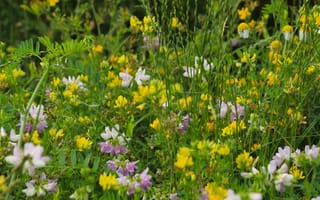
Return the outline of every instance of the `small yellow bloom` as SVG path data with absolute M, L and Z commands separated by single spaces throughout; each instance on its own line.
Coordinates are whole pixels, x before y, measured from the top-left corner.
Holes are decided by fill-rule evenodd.
M 251 167 L 251 166 L 253 162 L 253 157 L 249 155 L 249 153 L 245 151 L 244 152 L 238 155 L 236 159 L 237 168 L 241 170 L 245 170 Z
M 290 25 L 285 25 L 282 30 L 282 32 L 286 32 L 293 33 L 293 27 Z
M 300 180 L 300 179 L 304 179 L 305 177 L 303 174 L 303 170 L 302 172 L 299 168 L 298 170 L 298 167 L 294 165 L 290 168 L 289 173 L 293 175 L 295 179 Z
M 161 127 L 161 124 L 159 119 L 157 117 L 150 125 L 150 127 L 154 129 L 159 131 Z
M 245 38 L 245 39 L 249 37 L 249 34 L 250 26 L 246 23 L 243 22 L 239 24 L 237 30 L 238 30 L 238 34 L 239 34 L 241 38 Z
M 119 188 L 119 184 L 116 178 L 116 176 L 111 174 L 107 175 L 104 173 L 100 175 L 99 180 L 99 184 L 102 188 L 104 191 L 112 189 L 117 189 Z
M 174 16 L 171 20 L 171 27 L 174 28 L 178 28 L 179 26 L 179 22 L 177 18 L 175 17 Z
M 122 108 L 127 106 L 128 102 L 128 100 L 124 97 L 121 95 L 119 96 L 118 96 L 115 102 L 115 106 L 113 107 L 118 108 Z
M 16 79 L 16 78 L 20 77 L 25 76 L 25 72 L 20 69 L 13 69 L 12 73 L 14 78 Z
M 218 150 L 218 154 L 221 155 L 228 155 L 230 152 L 230 148 L 226 145 L 222 145 L 220 146 L 219 146 Z
M 7 188 L 7 185 L 5 183 L 5 179 L 6 179 L 4 175 L 1 175 L 0 178 L 0 193 L 3 192 L 5 192 Z
M 226 198 L 228 194 L 227 195 L 227 190 L 220 186 L 217 186 L 217 184 L 213 182 L 208 183 L 205 187 L 205 191 L 207 192 L 208 196 L 208 200 L 222 200 Z
M 237 10 L 238 14 L 240 20 L 245 20 L 252 15 L 251 14 L 251 13 L 247 7 L 240 9 Z
M 57 3 L 59 3 L 60 0 L 48 0 L 49 4 L 50 7 L 54 7 Z
M 270 46 L 271 50 L 276 52 L 280 52 L 282 48 L 282 44 L 279 40 L 275 40 L 271 42 Z
M 314 65 L 312 65 L 308 67 L 306 71 L 306 74 L 310 75 L 311 74 L 315 72 L 316 68 Z
M 54 87 L 60 86 L 58 85 L 62 82 L 61 81 L 58 77 L 54 77 L 52 83 Z
M 254 144 L 251 148 L 251 151 L 255 151 L 261 149 L 261 144 L 259 143 Z
M 64 135 L 63 129 L 59 129 L 57 132 L 57 129 L 53 128 L 52 127 L 49 131 L 49 135 L 52 137 L 56 140 L 63 137 Z
M 36 145 L 40 144 L 43 142 L 39 139 L 39 135 L 38 131 L 34 131 L 32 134 L 31 141 Z
M 183 147 L 179 149 L 177 156 L 177 160 L 174 165 L 175 165 L 176 168 L 183 170 L 188 166 L 192 166 L 193 165 L 193 161 L 191 155 L 191 149 L 190 149 L 186 147 Z
M 87 116 L 82 116 L 84 117 L 80 116 L 79 118 L 79 122 L 85 124 L 89 124 L 90 122 L 90 118 Z
M 95 46 L 94 48 L 94 52 L 98 52 L 99 53 L 103 52 L 103 46 L 99 44 L 100 45 Z
M 77 136 L 76 139 L 77 146 L 79 150 L 79 151 L 83 151 L 85 149 L 90 149 L 91 147 L 92 142 L 88 139 L 84 137 L 80 136 Z

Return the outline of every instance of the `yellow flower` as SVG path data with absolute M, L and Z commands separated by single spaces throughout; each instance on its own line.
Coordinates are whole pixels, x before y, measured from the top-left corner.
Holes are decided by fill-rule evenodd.
M 134 29 L 132 30 L 136 31 L 140 30 L 142 23 L 136 16 L 131 16 L 130 19 L 130 26 Z
M 80 116 L 79 118 L 79 122 L 85 124 L 89 124 L 90 122 L 90 118 L 87 116 L 83 116 L 85 117 Z
M 25 76 L 25 72 L 20 69 L 13 69 L 12 73 L 14 78 L 18 78 L 19 77 Z
M 171 18 L 171 27 L 174 28 L 178 28 L 179 26 L 179 22 L 177 18 L 176 17 L 172 17 L 174 18 Z
M 1 175 L 0 178 L 0 193 L 6 191 L 7 187 L 5 183 L 5 179 L 6 179 L 4 175 Z
M 115 106 L 113 107 L 117 108 L 121 108 L 124 107 L 128 104 L 128 100 L 124 97 L 121 95 L 119 96 L 118 96 L 115 102 Z
M 301 171 L 301 170 L 297 168 L 298 167 L 294 165 L 290 168 L 289 173 L 291 174 L 295 177 L 294 178 L 298 180 L 303 179 L 306 177 L 304 176 L 303 175 L 303 171 Z
M 249 153 L 245 151 L 244 152 L 238 155 L 236 159 L 237 168 L 241 170 L 245 170 L 251 167 L 251 166 L 253 162 L 253 157 L 249 155 Z
M 80 136 L 77 136 L 76 139 L 77 146 L 79 150 L 79 151 L 83 151 L 85 149 L 90 149 L 92 142 L 88 139 L 84 137 Z
M 245 8 L 239 9 L 237 10 L 238 14 L 240 20 L 244 20 L 251 16 L 251 13 L 247 7 Z
M 314 73 L 316 69 L 314 65 L 312 65 L 308 67 L 306 71 L 306 74 L 310 75 L 310 74 Z M 0 80 L 0 82 L 1 82 L 1 81 Z
M 104 191 L 112 189 L 117 189 L 119 188 L 119 184 L 116 178 L 116 176 L 111 174 L 107 175 L 104 173 L 100 175 L 99 180 L 99 184 L 102 188 Z
M 55 77 L 54 76 L 52 83 L 54 87 L 60 86 L 59 85 L 61 81 L 59 78 Z
M 292 33 L 293 31 L 293 27 L 290 25 L 285 25 L 282 30 L 282 32 L 287 32 Z
M 187 166 L 191 166 L 193 165 L 193 161 L 191 156 L 191 152 L 192 150 L 186 147 L 183 147 L 179 149 L 177 156 L 177 161 L 175 162 L 175 166 L 176 168 L 184 170 Z
M 249 34 L 250 26 L 246 23 L 243 22 L 239 24 L 237 28 L 238 32 L 238 34 L 239 34 L 241 38 L 248 38 L 249 36 Z
M 236 121 L 234 121 L 226 127 L 222 129 L 222 136 L 228 136 L 228 135 L 230 136 L 237 132 L 238 131 L 246 129 L 246 127 L 243 121 L 242 120 L 238 122 Z
M 0 83 L 5 81 L 6 79 L 6 74 L 4 73 L 0 73 Z
M 282 48 L 282 44 L 279 40 L 275 40 L 271 42 L 270 47 L 272 51 L 276 52 L 280 52 Z
M 32 134 L 31 141 L 36 145 L 41 144 L 42 141 L 39 139 L 39 135 L 38 131 L 34 131 Z
M 208 183 L 205 187 L 205 191 L 207 192 L 208 196 L 208 200 L 222 200 L 226 198 L 227 196 L 227 190 L 220 186 L 217 186 L 216 183 L 212 182 Z
M 94 48 L 94 52 L 98 52 L 99 53 L 103 52 L 103 46 L 99 44 L 100 45 L 95 46 Z
M 218 149 L 218 154 L 223 155 L 228 155 L 230 152 L 230 150 L 228 146 L 226 145 L 220 145 Z
M 254 144 L 251 148 L 251 151 L 255 151 L 261 149 L 261 144 L 259 143 Z
M 157 118 L 150 124 L 150 127 L 158 131 L 160 130 L 161 126 L 160 120 Z
M 53 128 L 49 130 L 49 134 L 52 138 L 53 136 L 55 140 L 56 140 L 63 137 L 64 136 L 64 132 L 63 129 L 59 129 L 57 132 L 57 129 Z
M 269 72 L 267 76 L 267 85 L 271 86 L 280 84 L 280 79 L 279 81 L 278 75 L 274 74 L 276 73 L 270 72 Z
M 60 0 L 48 0 L 49 4 L 50 7 L 54 7 L 57 3 L 59 3 Z

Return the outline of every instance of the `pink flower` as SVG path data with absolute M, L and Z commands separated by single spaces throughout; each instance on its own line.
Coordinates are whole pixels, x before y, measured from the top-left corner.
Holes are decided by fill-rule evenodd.
M 142 83 L 142 81 L 146 81 L 150 79 L 150 75 L 146 75 L 145 73 L 145 69 L 142 69 L 140 66 L 138 70 L 139 71 L 137 71 L 135 76 L 135 80 L 138 85 L 141 85 Z
M 124 87 L 128 87 L 130 84 L 133 77 L 128 73 L 128 68 L 126 68 L 126 72 L 125 73 L 121 72 L 119 74 L 120 78 L 121 76 L 122 82 L 122 86 Z

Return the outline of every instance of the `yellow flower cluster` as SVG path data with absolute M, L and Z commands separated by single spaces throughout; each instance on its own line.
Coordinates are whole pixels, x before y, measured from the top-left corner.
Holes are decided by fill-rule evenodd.
M 141 32 L 146 34 L 151 33 L 153 32 L 155 27 L 156 27 L 155 17 L 147 16 L 146 15 L 143 19 L 143 21 L 141 21 L 135 16 L 131 16 L 130 19 L 130 25 L 135 32 L 141 31 Z
M 76 143 L 79 151 L 82 151 L 86 149 L 90 149 L 91 147 L 92 142 L 88 139 L 84 137 L 80 136 L 77 136 L 76 139 Z
M 186 167 L 191 166 L 193 165 L 193 161 L 191 155 L 192 150 L 186 147 L 183 147 L 179 149 L 177 156 L 177 160 L 174 165 L 175 165 L 175 167 L 179 169 L 184 170 Z
M 100 175 L 99 180 L 99 184 L 102 188 L 104 191 L 112 189 L 117 189 L 119 188 L 119 184 L 117 180 L 115 175 L 109 174 L 107 175 L 104 173 Z
M 115 101 L 115 105 L 114 108 L 122 108 L 127 106 L 128 102 L 128 100 L 124 97 L 121 95 L 120 96 L 119 95 Z
M 150 127 L 158 131 L 160 130 L 161 126 L 160 120 L 157 118 L 150 124 Z
M 231 136 L 237 132 L 243 130 L 247 129 L 246 128 L 246 127 L 243 121 L 241 120 L 239 121 L 234 121 L 226 127 L 222 129 L 222 135 L 223 137 L 227 136 Z
M 298 170 L 298 167 L 294 165 L 289 169 L 289 173 L 293 175 L 296 180 L 300 180 L 305 178 L 305 176 L 303 174 L 303 170 L 302 172 L 299 168 Z
M 217 185 L 216 183 L 212 182 L 208 183 L 205 187 L 205 190 L 208 196 L 208 200 L 222 200 L 226 198 L 227 196 L 227 191 L 226 189 L 222 187 Z
M 251 167 L 251 166 L 253 162 L 253 158 L 248 152 L 244 151 L 244 152 L 238 155 L 236 159 L 237 168 L 241 170 L 245 170 Z
M 39 135 L 38 131 L 34 131 L 32 134 L 31 141 L 36 145 L 40 144 L 43 142 L 39 139 Z
M 52 137 L 56 140 L 61 138 L 64 136 L 64 132 L 63 129 L 60 129 L 58 130 L 54 128 L 53 128 L 49 130 L 49 135 Z
M 4 175 L 1 175 L 0 178 L 0 193 L 5 192 L 7 190 L 7 186 L 5 182 L 5 178 L 6 179 Z

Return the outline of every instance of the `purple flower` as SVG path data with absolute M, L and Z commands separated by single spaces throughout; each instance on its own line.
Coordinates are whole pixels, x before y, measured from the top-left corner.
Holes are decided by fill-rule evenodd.
M 140 187 L 144 193 L 152 184 L 151 181 L 150 181 L 152 177 L 151 176 L 147 174 L 149 169 L 147 168 L 140 174 L 135 175 L 137 176 L 139 181 L 138 183 L 138 187 Z
M 32 121 L 33 122 L 26 122 L 25 129 L 26 132 L 30 133 L 32 131 L 33 125 L 31 124 L 36 123 L 36 126 L 39 133 L 43 133 L 45 129 L 48 125 L 46 120 L 46 116 L 44 112 L 44 106 L 42 105 L 37 105 L 32 104 L 29 110 L 29 116 L 31 117 Z M 21 123 L 23 119 L 23 115 L 21 113 L 20 118 L 20 123 L 17 124 L 17 126 L 21 126 Z M 28 118 L 27 119 L 28 121 Z
M 129 74 L 128 69 L 127 67 L 125 73 L 121 72 L 119 74 L 120 78 L 121 76 L 122 82 L 122 86 L 124 87 L 128 87 L 130 84 L 133 77 Z
M 190 118 L 188 114 L 184 116 L 182 120 L 179 124 L 179 128 L 178 128 L 181 133 L 184 134 L 189 126 L 189 125 L 193 120 L 194 119 Z
M 146 48 L 146 49 L 150 50 L 148 49 L 156 50 L 159 46 L 159 38 L 158 36 L 152 37 L 148 36 L 144 36 L 143 39 L 144 45 Z
M 127 141 L 130 139 L 126 138 L 125 139 L 124 133 L 120 134 L 118 133 L 119 129 L 119 125 L 115 125 L 115 127 L 111 129 L 109 127 L 105 127 L 105 132 L 101 133 L 101 137 L 106 141 L 98 143 L 100 145 L 102 154 L 103 153 L 108 153 L 112 155 L 117 155 L 122 154 L 127 152 L 128 150 L 125 146 Z
M 107 164 L 111 170 L 115 171 L 119 174 L 123 175 L 124 176 L 128 176 L 133 173 L 134 173 L 137 168 L 136 164 L 139 161 L 129 162 L 129 160 L 122 161 L 116 160 L 117 161 L 110 160 L 106 162 L 108 163 Z
M 230 116 L 230 121 L 233 121 L 244 116 L 245 114 L 245 107 L 240 105 L 238 102 L 235 107 L 231 102 L 228 102 L 226 103 L 222 101 L 220 104 L 218 101 L 218 105 L 220 110 L 219 112 L 219 116 L 222 118 L 224 118 L 228 112 L 229 109 L 231 109 Z
M 277 166 L 279 166 L 284 162 L 282 161 L 287 160 L 287 162 L 290 158 L 291 153 L 290 148 L 289 146 L 286 146 L 282 149 L 280 146 L 278 149 L 278 154 L 277 152 L 275 156 L 273 156 L 273 160 L 274 160 Z
M 310 147 L 311 146 L 307 145 L 305 147 L 305 153 L 310 161 L 316 159 L 318 157 L 320 149 L 319 147 L 316 147 L 316 145 L 312 145 L 311 150 Z

